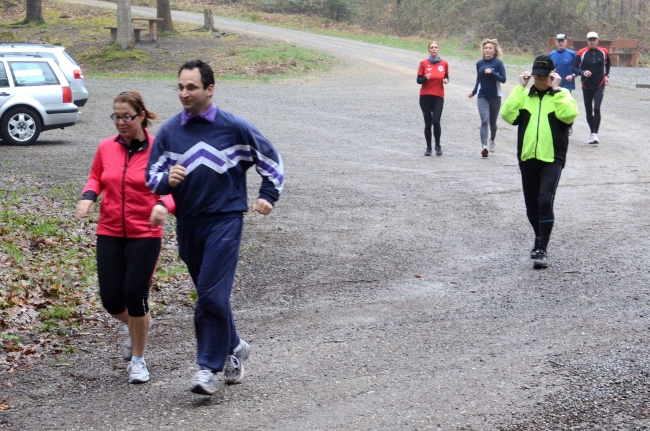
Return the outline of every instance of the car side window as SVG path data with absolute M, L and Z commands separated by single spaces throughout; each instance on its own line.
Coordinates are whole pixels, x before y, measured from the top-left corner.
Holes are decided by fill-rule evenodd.
M 56 76 L 48 63 L 42 62 L 8 62 L 16 87 L 27 86 L 60 85 L 60 84 Z
M 0 62 L 0 87 L 9 87 L 9 83 L 4 64 Z

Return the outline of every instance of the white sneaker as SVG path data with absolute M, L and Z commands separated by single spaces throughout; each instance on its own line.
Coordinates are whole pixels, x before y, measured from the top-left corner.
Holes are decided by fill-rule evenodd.
M 135 384 L 148 382 L 150 377 L 146 365 L 145 361 L 138 361 L 132 360 L 127 369 L 128 374 L 129 372 L 129 383 Z
M 235 384 L 240 382 L 244 377 L 243 361 L 247 359 L 250 353 L 250 346 L 244 341 L 241 339 L 239 345 L 234 349 L 233 354 L 227 357 L 224 369 L 224 378 L 226 384 Z
M 591 133 L 590 136 L 588 144 L 594 144 L 599 143 L 596 140 L 596 135 L 595 133 Z
M 215 377 L 211 370 L 199 370 L 194 376 L 192 381 L 192 385 L 191 392 L 204 395 L 213 395 L 217 390 L 217 385 Z
M 593 142 L 594 144 L 598 144 L 599 142 L 598 135 L 599 134 L 595 133 L 593 135 Z
M 489 152 L 494 153 L 496 149 L 496 145 L 494 140 L 492 140 L 490 141 Z

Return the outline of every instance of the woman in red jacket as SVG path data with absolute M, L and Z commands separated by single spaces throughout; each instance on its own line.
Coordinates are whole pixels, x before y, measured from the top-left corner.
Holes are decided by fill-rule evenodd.
M 449 74 L 448 63 L 439 57 L 439 44 L 435 41 L 431 41 L 428 46 L 429 57 L 421 62 L 419 66 L 416 82 L 421 85 L 420 94 L 420 106 L 422 110 L 425 123 L 424 133 L 427 147 L 424 156 L 431 156 L 432 152 L 432 127 L 435 141 L 435 147 L 436 155 L 441 156 L 442 152 L 440 144 L 441 128 L 440 121 L 444 103 L 444 84 L 449 83 Z
M 99 195 L 103 192 L 97 229 L 97 266 L 100 294 L 103 306 L 113 317 L 128 325 L 130 334 L 123 346 L 123 358 L 131 361 L 127 369 L 130 383 L 143 383 L 149 381 L 149 373 L 143 358 L 151 323 L 151 317 L 148 306 L 149 287 L 161 248 L 162 228 L 152 226 L 149 221 L 150 212 L 160 197 L 151 193 L 145 184 L 145 171 L 153 139 L 146 129 L 150 119 L 156 119 L 157 115 L 147 109 L 139 92 L 130 90 L 121 93 L 114 99 L 112 119 L 119 134 L 102 140 L 97 150 L 83 195 L 76 208 L 76 218 L 82 218 L 92 209 Z

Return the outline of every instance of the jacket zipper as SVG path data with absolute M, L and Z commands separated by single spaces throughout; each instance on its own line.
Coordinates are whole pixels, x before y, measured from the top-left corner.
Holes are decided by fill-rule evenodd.
M 124 237 L 127 238 L 126 222 L 126 218 L 125 214 L 126 210 L 125 208 L 126 202 L 126 176 L 129 158 L 128 155 L 128 148 L 125 155 L 125 160 L 124 165 L 122 183 L 122 213 L 123 229 Z
M 535 159 L 537 159 L 537 152 L 539 137 L 539 131 L 541 114 L 542 102 L 542 97 L 539 96 L 539 94 L 538 94 L 539 100 L 538 115 L 536 133 L 535 154 Z

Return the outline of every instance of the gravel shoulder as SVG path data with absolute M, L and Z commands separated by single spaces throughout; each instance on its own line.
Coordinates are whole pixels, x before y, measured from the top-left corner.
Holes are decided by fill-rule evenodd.
M 11 409 L 0 413 L 0 429 L 127 429 L 436 430 L 647 429 L 650 425 L 650 366 L 648 345 L 650 288 L 648 151 L 650 90 L 634 89 L 635 82 L 650 82 L 650 70 L 614 68 L 603 106 L 602 145 L 590 147 L 580 92 L 574 92 L 580 110 L 556 199 L 556 223 L 549 250 L 550 269 L 534 272 L 528 254 L 533 239 L 526 217 L 516 160 L 515 129 L 500 120 L 496 154 L 481 160 L 476 102 L 464 97 L 474 84 L 472 65 L 449 58 L 451 73 L 443 115 L 443 157 L 423 157 L 424 143 L 415 72 L 424 55 L 350 41 L 243 23 L 239 29 L 323 49 L 342 60 L 333 71 L 269 84 L 217 83 L 215 94 L 216 105 L 250 119 L 279 148 L 285 162 L 287 183 L 283 197 L 270 217 L 247 216 L 241 262 L 233 304 L 240 333 L 253 347 L 243 384 L 224 388 L 211 398 L 191 395 L 188 382 L 196 368 L 191 308 L 172 303 L 156 317 L 146 358 L 153 378 L 147 385 L 129 386 L 119 352 L 120 334 L 111 324 L 94 326 L 76 336 L 77 352 L 14 374 L 0 376 L 0 396 Z M 36 178 L 46 188 L 61 184 L 83 185 L 99 139 L 114 132 L 107 117 L 114 92 L 136 87 L 164 121 L 179 110 L 172 82 L 87 79 L 91 98 L 76 127 L 47 133 L 32 147 L 0 147 L 2 179 Z M 520 69 L 508 66 L 507 95 Z M 249 189 L 252 194 L 260 183 L 256 173 L 251 171 Z

